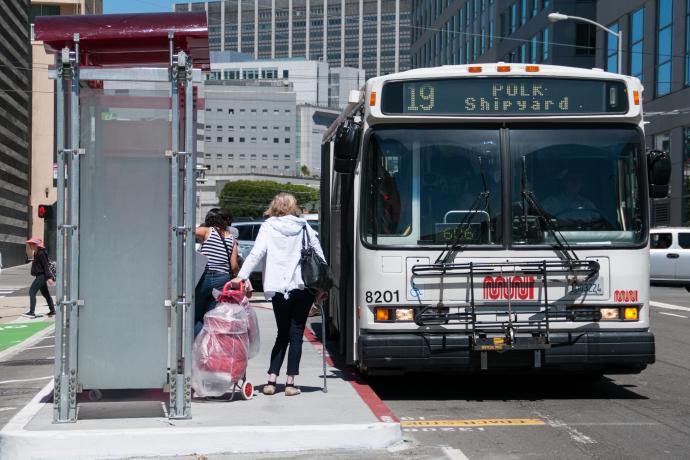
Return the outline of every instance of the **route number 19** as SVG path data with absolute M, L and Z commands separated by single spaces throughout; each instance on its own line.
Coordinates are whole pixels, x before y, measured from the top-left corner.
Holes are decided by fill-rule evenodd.
M 430 111 L 434 109 L 435 103 L 435 88 L 429 84 L 415 85 L 408 85 L 408 102 L 407 111 L 415 112 L 420 111 Z

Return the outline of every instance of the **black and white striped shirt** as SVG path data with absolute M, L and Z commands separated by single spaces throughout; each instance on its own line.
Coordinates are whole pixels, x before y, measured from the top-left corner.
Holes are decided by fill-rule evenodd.
M 200 249 L 200 252 L 208 258 L 207 270 L 217 272 L 229 274 L 230 272 L 230 257 L 232 253 L 234 241 L 233 236 L 225 237 L 225 246 L 223 243 L 221 237 L 215 228 L 211 227 L 209 236 L 207 240 L 205 240 Z

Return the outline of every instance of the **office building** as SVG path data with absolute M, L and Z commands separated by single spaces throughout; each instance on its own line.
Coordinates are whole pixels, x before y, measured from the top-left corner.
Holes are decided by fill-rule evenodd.
M 306 104 L 324 107 L 328 106 L 342 108 L 346 105 L 351 90 L 358 90 L 365 84 L 364 70 L 346 67 L 342 68 L 330 68 L 329 63 L 318 61 L 307 61 L 302 58 L 279 60 L 248 60 L 248 56 L 236 53 L 222 52 L 211 52 L 211 70 L 207 75 L 207 80 L 212 81 L 224 80 L 228 81 L 245 80 L 282 82 L 289 83 L 295 93 L 297 104 Z
M 517 62 L 540 63 L 590 68 L 594 66 L 596 28 L 588 24 L 565 20 L 555 25 L 548 21 L 547 14 L 554 12 L 595 19 L 597 8 L 597 0 L 462 0 L 451 2 L 447 0 L 413 0 L 411 27 L 412 31 L 411 60 L 413 68 L 482 62 Z
M 205 131 L 204 161 L 208 169 L 207 175 L 248 174 L 260 174 L 280 176 L 293 176 L 297 174 L 297 165 L 295 155 L 295 125 L 296 95 L 291 86 L 281 81 L 233 80 L 207 81 L 205 87 L 205 111 L 204 115 Z
M 0 19 L 0 263 L 6 267 L 24 263 L 26 259 L 25 244 L 29 230 L 30 215 L 29 206 L 29 195 L 31 187 L 31 77 L 32 64 L 30 38 L 29 0 L 10 0 L 4 2 Z
M 180 2 L 173 7 L 177 11 L 208 11 L 209 41 L 211 50 L 240 52 L 254 55 L 255 59 L 277 59 L 301 57 L 307 60 L 326 61 L 333 67 L 352 67 L 365 69 L 367 78 L 408 69 L 410 65 L 409 57 L 410 35 L 410 12 L 411 0 L 224 0 L 207 2 Z
M 54 65 L 54 55 L 45 52 L 43 42 L 35 40 L 31 36 L 31 47 L 33 60 L 32 93 L 32 106 L 31 155 L 32 159 L 30 203 L 31 207 L 31 234 L 43 237 L 52 256 L 55 246 L 55 216 L 44 219 L 38 217 L 37 210 L 40 204 L 54 204 L 57 197 L 54 177 L 56 172 L 53 167 L 56 162 L 56 154 L 54 133 L 55 113 L 55 81 L 48 78 L 48 66 Z M 41 16 L 91 14 L 102 14 L 102 0 L 31 0 L 30 13 L 30 20 L 32 24 L 35 17 Z
M 671 190 L 669 198 L 654 200 L 652 207 L 653 224 L 657 226 L 690 226 L 690 2 L 686 0 L 629 0 L 625 2 L 599 2 L 597 8 L 597 21 L 613 30 L 622 32 L 622 72 L 642 79 L 645 90 L 643 96 L 646 123 L 645 130 L 648 148 L 664 150 L 670 152 L 672 164 Z M 615 72 L 618 59 L 616 38 L 601 31 L 597 37 L 596 66 Z
M 340 115 L 340 111 L 326 108 L 309 105 L 299 105 L 297 108 L 297 124 L 296 131 L 297 135 L 296 144 L 297 148 L 296 155 L 298 165 L 299 165 L 301 176 L 320 177 L 322 173 L 321 166 L 321 144 L 323 135 L 327 129 L 336 119 Z

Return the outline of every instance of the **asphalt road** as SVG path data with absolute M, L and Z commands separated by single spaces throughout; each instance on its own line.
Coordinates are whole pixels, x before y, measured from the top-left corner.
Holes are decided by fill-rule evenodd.
M 404 427 L 405 443 L 386 451 L 285 453 L 268 455 L 210 456 L 211 459 L 239 458 L 292 459 L 330 458 L 347 460 L 378 458 L 387 460 L 412 459 L 504 459 L 523 458 L 546 459 L 609 459 L 690 458 L 690 311 L 652 307 L 653 330 L 657 341 L 657 362 L 638 375 L 605 377 L 597 382 L 567 377 L 531 378 L 515 376 L 474 377 L 414 375 L 410 376 L 369 378 L 369 382 L 377 393 L 401 420 L 408 422 L 443 420 L 458 420 L 457 427 Z M 53 338 L 48 337 L 31 347 L 0 362 L 0 428 L 47 383 L 52 372 Z M 652 301 L 690 308 L 690 294 L 683 289 L 653 287 Z M 517 419 L 514 426 L 483 426 L 475 420 Z
M 413 426 L 404 428 L 404 434 L 410 445 L 419 446 L 411 450 L 412 457 L 424 458 L 423 448 L 449 446 L 449 458 L 492 459 L 531 458 L 536 459 L 609 459 L 690 458 L 690 294 L 683 288 L 652 287 L 652 301 L 689 308 L 685 310 L 652 307 L 652 325 L 656 338 L 657 362 L 638 375 L 608 376 L 596 381 L 567 377 L 529 378 L 521 376 L 470 377 L 454 376 L 415 376 L 370 378 L 368 382 L 401 420 L 420 425 L 419 421 L 442 420 L 458 420 L 456 427 Z M 508 426 L 481 426 L 481 419 L 521 419 Z

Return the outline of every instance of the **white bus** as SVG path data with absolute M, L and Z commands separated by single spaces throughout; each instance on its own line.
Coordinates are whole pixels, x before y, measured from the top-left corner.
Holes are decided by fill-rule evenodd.
M 642 86 L 639 79 L 592 69 L 502 63 L 417 69 L 369 80 L 326 133 L 323 140 L 321 239 L 336 280 L 330 295 L 328 326 L 348 364 L 356 365 L 361 372 L 450 371 L 464 372 L 515 369 L 544 371 L 553 370 L 592 373 L 638 373 L 655 360 L 655 344 L 649 321 L 649 197 L 666 197 L 671 161 L 663 151 L 646 152 L 643 133 Z

